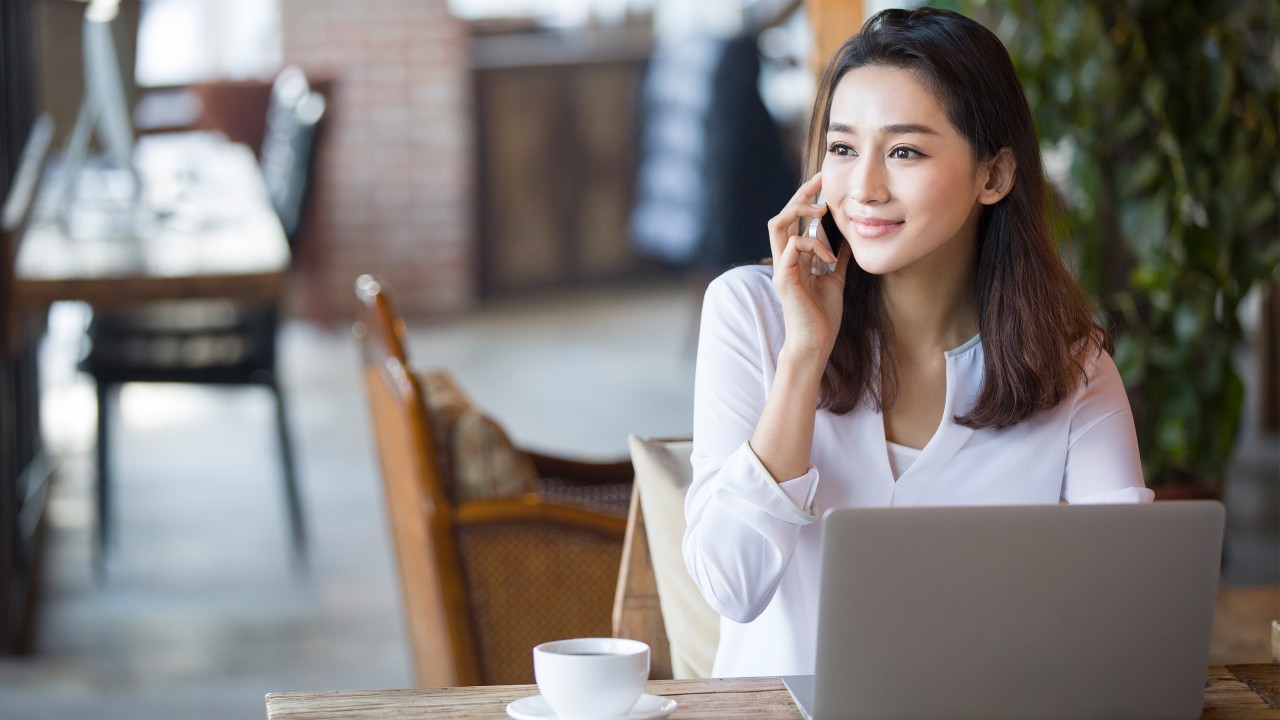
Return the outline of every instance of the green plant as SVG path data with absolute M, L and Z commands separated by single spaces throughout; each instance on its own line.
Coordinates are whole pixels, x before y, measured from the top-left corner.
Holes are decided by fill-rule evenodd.
M 1061 241 L 1116 337 L 1115 359 L 1131 394 L 1148 483 L 1198 482 L 1219 493 L 1245 401 L 1242 382 L 1232 360 L 1242 335 L 1237 309 L 1254 284 L 1275 277 L 1280 258 L 1280 159 L 1277 136 L 1280 113 L 1280 3 L 1276 0 L 1089 0 L 1073 3 L 1043 0 L 997 3 L 963 0 L 944 4 L 987 23 L 1009 48 L 1036 118 L 1048 159 L 1058 159 L 1059 168 L 1050 169 L 1068 215 Z

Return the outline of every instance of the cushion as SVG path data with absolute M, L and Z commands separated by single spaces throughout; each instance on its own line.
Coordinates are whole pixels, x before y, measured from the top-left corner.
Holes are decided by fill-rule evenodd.
M 629 443 L 659 598 L 659 602 L 670 645 L 673 677 L 678 678 L 710 678 L 719 637 L 719 616 L 706 602 L 687 571 L 682 554 L 682 541 L 685 530 L 684 499 L 693 475 L 690 460 L 692 445 L 690 440 L 659 440 L 630 435 Z
M 514 445 L 500 424 L 474 406 L 446 371 L 431 371 L 417 374 L 426 399 L 436 453 L 437 466 L 444 484 L 444 492 L 455 504 L 470 500 L 514 496 L 536 491 L 538 484 L 538 473 L 529 457 Z

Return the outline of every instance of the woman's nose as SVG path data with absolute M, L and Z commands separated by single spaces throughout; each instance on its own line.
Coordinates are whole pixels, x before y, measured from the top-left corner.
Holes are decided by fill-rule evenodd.
M 874 157 L 862 157 L 851 167 L 850 188 L 850 195 L 855 201 L 865 204 L 885 203 L 889 198 L 884 164 Z

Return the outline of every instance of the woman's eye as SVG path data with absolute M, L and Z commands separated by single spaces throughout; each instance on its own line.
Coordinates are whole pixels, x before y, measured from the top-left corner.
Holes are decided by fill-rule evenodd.
M 907 147 L 898 147 L 891 150 L 888 156 L 895 159 L 911 159 L 921 157 L 923 157 L 922 153 L 914 149 Z
M 856 156 L 854 149 L 847 145 L 842 143 L 834 143 L 828 147 L 829 154 L 840 156 Z

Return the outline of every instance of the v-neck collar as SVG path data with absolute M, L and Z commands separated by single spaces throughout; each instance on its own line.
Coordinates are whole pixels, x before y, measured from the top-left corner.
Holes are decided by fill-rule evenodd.
M 899 478 L 894 479 L 888 456 L 888 442 L 885 430 L 883 411 L 869 415 L 877 424 L 881 441 L 880 464 L 881 475 L 899 487 L 906 481 L 929 472 L 930 468 L 954 456 L 971 437 L 974 429 L 954 422 L 955 417 L 969 411 L 975 401 L 979 387 L 961 378 L 960 361 L 972 352 L 981 353 L 981 336 L 978 334 L 960 346 L 946 352 L 946 393 L 943 413 L 939 426 L 910 467 Z M 974 359 L 981 365 L 981 357 Z

